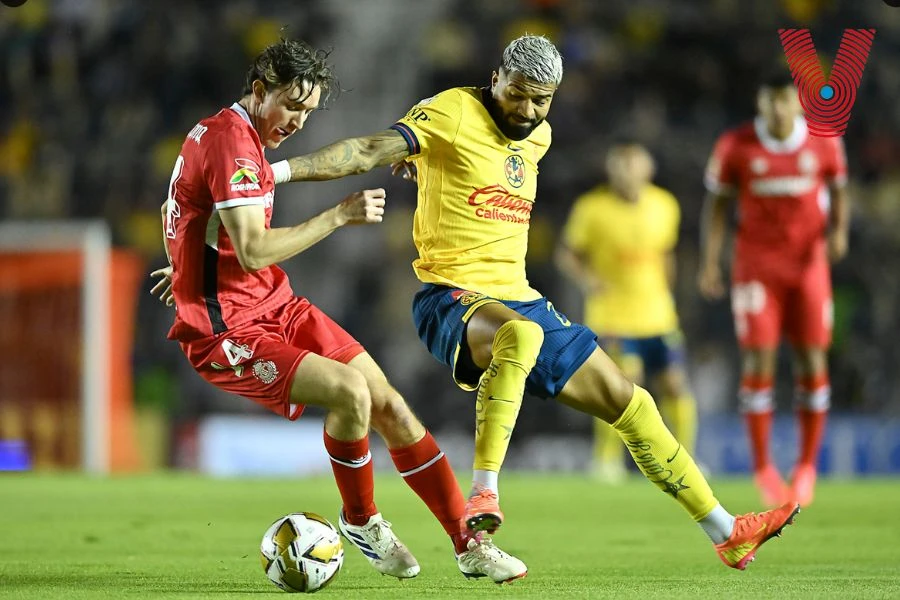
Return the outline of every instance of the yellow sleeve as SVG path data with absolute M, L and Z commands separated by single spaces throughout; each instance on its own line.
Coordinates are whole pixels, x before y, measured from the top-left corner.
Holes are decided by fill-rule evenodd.
M 461 92 L 455 88 L 443 92 L 433 97 L 422 100 L 417 104 L 399 121 L 391 127 L 403 135 L 409 148 L 410 158 L 414 158 L 442 145 L 453 145 L 461 123 L 462 103 Z
M 563 233 L 563 242 L 571 249 L 577 252 L 586 250 L 588 248 L 591 236 L 591 215 L 589 198 L 586 196 L 581 196 L 575 202 L 565 225 Z

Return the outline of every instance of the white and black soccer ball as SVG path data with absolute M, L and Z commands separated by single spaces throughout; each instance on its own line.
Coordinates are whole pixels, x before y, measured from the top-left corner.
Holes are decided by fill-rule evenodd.
M 319 515 L 309 512 L 300 512 L 287 515 L 277 520 L 268 528 L 261 542 L 261 562 L 267 577 L 278 587 L 288 592 L 315 592 L 323 588 L 335 579 L 342 566 L 344 556 L 342 542 L 338 532 L 330 522 Z

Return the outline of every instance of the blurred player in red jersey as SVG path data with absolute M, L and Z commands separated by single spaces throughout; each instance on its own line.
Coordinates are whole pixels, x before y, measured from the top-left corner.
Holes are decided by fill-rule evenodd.
M 848 250 L 849 204 L 846 189 L 846 159 L 841 138 L 809 135 L 795 86 L 788 75 L 774 77 L 762 85 L 758 94 L 758 115 L 754 121 L 724 133 L 717 142 L 706 171 L 707 198 L 704 214 L 702 267 L 698 287 L 706 298 L 721 298 L 725 292 L 720 264 L 731 201 L 737 196 L 738 218 L 731 295 L 734 320 L 742 356 L 740 402 L 747 426 L 754 460 L 754 478 L 765 503 L 775 506 L 790 497 L 805 506 L 812 501 L 816 474 L 816 463 L 830 401 L 827 355 L 832 329 L 832 299 L 829 262 L 840 260 Z M 778 346 L 783 332 L 794 349 L 795 400 L 800 436 L 800 450 L 789 489 L 769 456 L 769 441 L 773 410 L 772 391 Z
M 294 296 L 285 272 L 276 265 L 310 247 L 343 225 L 381 222 L 386 200 L 383 189 L 358 191 L 316 217 L 293 227 L 271 228 L 276 173 L 263 154 L 300 130 L 311 113 L 338 87 L 324 54 L 299 41 L 282 40 L 263 51 L 250 67 L 240 101 L 199 122 L 187 136 L 175 165 L 166 201 L 162 206 L 165 248 L 170 265 L 151 274 L 162 278 L 152 291 L 177 309 L 169 337 L 178 341 L 194 369 L 214 386 L 257 402 L 288 420 L 297 420 L 306 404 L 325 407 L 324 441 L 343 503 L 338 522 L 342 533 L 378 571 L 400 578 L 416 577 L 420 566 L 375 507 L 372 463 L 368 435 L 370 424 L 384 439 L 398 471 L 439 520 L 454 543 L 459 568 L 466 577 L 489 577 L 498 583 L 524 575 L 524 564 L 497 548 L 487 537 L 468 534 L 459 527 L 466 503 L 446 457 L 364 348 L 338 325 L 305 298 Z

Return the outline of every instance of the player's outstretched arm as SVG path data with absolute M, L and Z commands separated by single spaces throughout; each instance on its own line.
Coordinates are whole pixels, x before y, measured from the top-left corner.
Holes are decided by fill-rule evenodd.
M 701 244 L 702 252 L 701 267 L 698 282 L 701 293 L 708 299 L 716 299 L 724 296 L 725 290 L 721 270 L 721 258 L 728 226 L 728 210 L 733 200 L 732 194 L 724 192 L 717 193 L 711 192 L 706 195 L 703 210 L 701 228 Z
M 291 158 L 286 161 L 290 171 L 290 181 L 314 181 L 329 180 L 367 172 L 374 168 L 391 164 L 402 160 L 409 155 L 409 149 L 406 141 L 399 132 L 390 129 L 367 136 L 346 139 L 326 146 L 312 153 Z
M 243 206 L 219 210 L 220 216 L 235 250 L 240 265 L 246 272 L 253 272 L 283 261 L 302 252 L 326 237 L 339 227 L 349 224 L 380 223 L 383 218 L 385 202 L 385 192 L 382 188 L 353 193 L 338 205 L 301 224 L 291 227 L 267 229 L 265 225 L 265 209 L 260 205 Z

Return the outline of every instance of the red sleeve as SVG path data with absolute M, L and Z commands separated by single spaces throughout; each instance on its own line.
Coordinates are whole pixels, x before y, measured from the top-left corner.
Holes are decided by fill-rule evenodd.
M 829 137 L 825 139 L 825 147 L 823 161 L 823 176 L 826 183 L 832 184 L 843 185 L 847 179 L 847 166 L 845 149 L 842 137 Z
M 718 139 L 706 167 L 704 182 L 707 189 L 714 193 L 727 192 L 737 188 L 739 181 L 739 172 L 736 159 L 736 141 L 733 132 L 727 132 Z
M 264 195 L 268 190 L 261 189 L 264 184 L 263 171 L 264 160 L 257 145 L 248 132 L 239 128 L 231 127 L 215 136 L 208 147 L 204 159 L 204 175 L 216 208 L 221 209 L 256 204 L 265 205 Z

